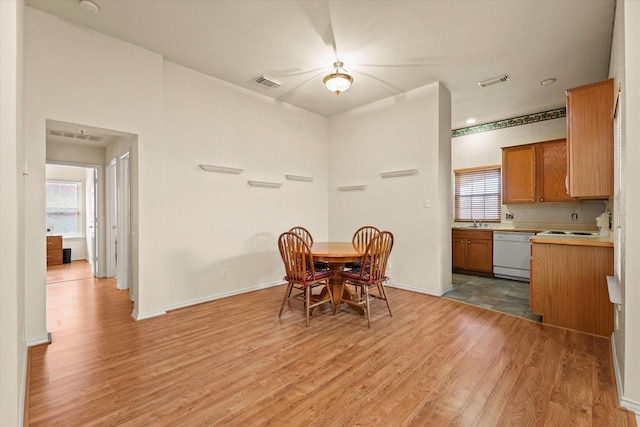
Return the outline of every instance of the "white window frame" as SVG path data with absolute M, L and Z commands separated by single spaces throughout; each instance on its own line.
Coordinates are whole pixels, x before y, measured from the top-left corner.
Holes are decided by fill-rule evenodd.
M 479 167 L 454 170 L 454 205 L 453 209 L 454 217 L 454 221 L 468 221 L 479 220 L 483 222 L 501 222 L 502 193 L 501 170 L 501 165 Z M 476 184 L 463 186 L 460 182 L 461 176 L 464 181 L 471 182 L 477 179 L 478 188 L 474 188 Z M 468 218 L 460 214 L 463 209 L 469 211 L 470 217 Z M 486 183 L 493 183 L 493 186 L 486 187 Z
M 54 224 L 48 224 L 49 207 L 47 199 L 46 210 L 47 227 L 53 225 L 53 234 L 61 235 L 66 239 L 77 239 L 85 237 L 84 232 L 84 212 L 85 208 L 84 206 L 83 183 L 80 181 L 74 181 L 54 179 L 46 179 L 46 185 L 51 183 L 68 184 L 75 184 L 77 187 L 77 207 L 78 211 L 77 215 L 78 217 L 76 233 L 72 234 L 68 233 L 62 233 Z M 45 194 L 48 192 L 45 189 Z

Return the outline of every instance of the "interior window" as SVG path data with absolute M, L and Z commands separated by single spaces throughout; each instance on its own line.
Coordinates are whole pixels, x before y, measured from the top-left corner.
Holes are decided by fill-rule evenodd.
M 501 218 L 501 170 L 500 166 L 489 166 L 485 167 L 455 170 L 454 201 L 454 221 L 473 221 L 474 219 L 486 222 L 500 222 Z
M 46 206 L 47 228 L 52 227 L 52 233 L 56 235 L 61 235 L 66 238 L 73 237 L 82 237 L 82 182 L 55 181 L 46 180 Z

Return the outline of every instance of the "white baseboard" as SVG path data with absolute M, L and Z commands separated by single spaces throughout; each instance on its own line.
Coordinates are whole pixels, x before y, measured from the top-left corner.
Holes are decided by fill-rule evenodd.
M 282 285 L 282 281 L 267 283 L 239 290 L 231 291 L 206 297 L 196 299 L 176 304 L 165 306 L 164 310 L 160 310 L 153 312 L 141 314 L 136 312 L 135 309 L 131 314 L 132 318 L 137 321 L 160 316 L 165 315 L 169 311 L 196 305 L 224 298 L 242 294 L 272 287 Z
M 615 333 L 612 333 L 611 340 L 611 344 L 616 383 L 620 406 L 621 406 L 635 413 L 639 426 L 640 424 L 640 402 L 636 402 L 630 399 L 624 397 L 622 386 L 623 382 L 619 365 L 618 364 L 617 354 L 615 342 Z
M 26 342 L 27 347 L 30 347 L 43 344 L 50 344 L 52 341 L 52 336 L 51 332 L 47 332 L 47 337 L 29 341 Z
M 188 301 L 183 303 L 173 304 L 165 307 L 165 310 L 168 311 L 174 310 L 204 303 L 228 297 L 264 289 L 285 284 L 281 281 L 276 281 L 278 282 L 273 282 L 259 285 L 252 287 L 239 290 L 231 291 L 206 297 Z
M 406 290 L 418 293 L 425 294 L 433 296 L 440 296 L 444 295 L 448 291 L 453 289 L 453 286 L 450 286 L 439 292 L 437 292 L 425 289 L 413 287 L 413 286 L 402 284 L 390 282 L 385 284 L 385 286 Z
M 137 313 L 134 309 L 131 314 L 131 316 L 134 320 L 138 321 L 147 319 L 164 315 L 166 314 L 166 310 L 160 310 L 152 312 L 141 314 Z

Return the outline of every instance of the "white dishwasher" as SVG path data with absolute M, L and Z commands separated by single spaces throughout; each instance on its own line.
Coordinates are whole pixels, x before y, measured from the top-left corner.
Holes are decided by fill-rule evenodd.
M 496 277 L 525 281 L 529 281 L 530 277 L 530 239 L 536 233 L 518 232 L 493 232 L 493 272 Z

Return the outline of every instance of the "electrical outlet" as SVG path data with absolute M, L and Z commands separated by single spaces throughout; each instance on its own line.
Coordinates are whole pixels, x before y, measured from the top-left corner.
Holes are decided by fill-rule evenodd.
M 576 220 L 578 220 L 578 214 L 574 212 L 573 214 L 572 212 L 571 219 L 575 221 Z
M 228 276 L 228 270 L 226 269 L 222 269 L 222 278 L 227 278 Z
M 506 213 L 505 218 L 506 220 L 510 220 L 514 219 L 514 215 L 509 213 Z

